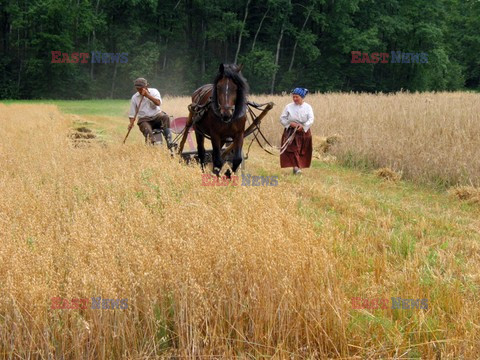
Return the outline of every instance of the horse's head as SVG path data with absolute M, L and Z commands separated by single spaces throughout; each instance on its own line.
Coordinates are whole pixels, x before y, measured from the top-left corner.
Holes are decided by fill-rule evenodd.
M 221 64 L 219 68 L 219 72 L 214 82 L 213 93 L 212 95 L 213 99 L 214 110 L 223 122 L 228 123 L 245 115 L 246 109 L 246 95 L 248 90 L 248 86 L 246 81 L 241 74 L 242 65 L 239 66 L 231 64 Z

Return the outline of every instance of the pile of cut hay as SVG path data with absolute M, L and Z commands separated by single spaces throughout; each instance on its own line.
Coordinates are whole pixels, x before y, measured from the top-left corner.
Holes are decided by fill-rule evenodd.
M 78 148 L 83 148 L 91 146 L 95 143 L 99 143 L 101 142 L 97 135 L 95 134 L 93 130 L 83 125 L 87 122 L 81 122 L 77 115 L 74 119 L 74 128 L 69 131 L 67 136 L 70 140 L 73 147 Z
M 315 158 L 325 162 L 335 162 L 337 158 L 329 153 L 333 145 L 341 141 L 340 137 L 337 135 L 333 135 L 325 137 L 317 136 L 313 136 L 313 151 L 312 155 L 314 159 Z
M 480 188 L 472 186 L 459 186 L 451 189 L 449 191 L 450 194 L 461 200 L 467 201 L 469 203 L 480 203 Z
M 402 179 L 402 174 L 391 169 L 386 167 L 384 168 L 380 168 L 374 171 L 374 173 L 377 177 L 390 181 L 396 182 Z

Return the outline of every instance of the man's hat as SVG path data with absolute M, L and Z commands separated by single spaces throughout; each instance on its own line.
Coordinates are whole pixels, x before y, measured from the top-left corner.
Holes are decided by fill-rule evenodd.
M 137 87 L 146 87 L 148 84 L 147 80 L 144 78 L 137 78 L 134 82 L 134 86 Z

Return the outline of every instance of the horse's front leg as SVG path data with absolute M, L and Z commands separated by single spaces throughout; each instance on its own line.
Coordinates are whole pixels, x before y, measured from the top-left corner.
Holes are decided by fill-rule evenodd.
M 221 140 L 217 137 L 213 137 L 213 135 L 211 139 L 212 143 L 212 155 L 213 169 L 213 173 L 218 176 L 220 175 L 220 172 L 223 166 L 224 162 L 221 156 L 221 149 L 222 145 Z
M 243 143 L 244 139 L 243 132 L 240 132 L 234 139 L 233 155 L 232 164 L 232 171 L 235 173 L 238 168 L 242 162 L 243 160 L 242 153 Z
M 205 152 L 204 139 L 204 135 L 198 131 L 195 131 L 196 140 L 197 144 L 197 151 L 198 157 L 200 161 L 202 172 L 204 172 L 205 164 Z

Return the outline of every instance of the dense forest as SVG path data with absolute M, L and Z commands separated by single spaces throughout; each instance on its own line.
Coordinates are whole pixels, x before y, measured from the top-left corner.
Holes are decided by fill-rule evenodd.
M 0 99 L 61 98 L 79 99 L 88 98 L 122 98 L 131 96 L 134 78 L 143 76 L 163 94 L 180 95 L 191 94 L 196 87 L 212 80 L 220 63 L 241 63 L 253 93 L 279 93 L 300 85 L 313 91 L 365 91 L 370 92 L 462 90 L 480 90 L 480 0 L 161 0 L 0 0 L 0 62 L 1 76 Z M 428 62 L 352 63 L 352 51 L 370 54 L 400 52 L 428 54 Z M 71 61 L 83 53 L 84 61 Z

